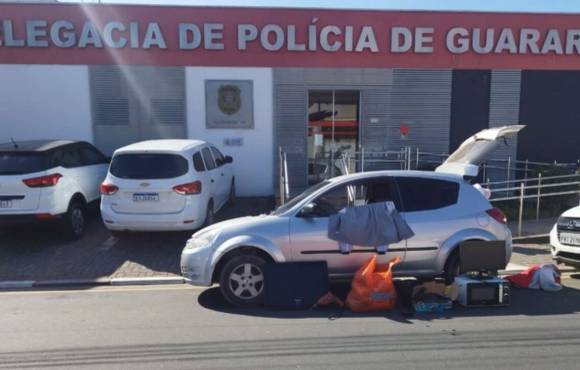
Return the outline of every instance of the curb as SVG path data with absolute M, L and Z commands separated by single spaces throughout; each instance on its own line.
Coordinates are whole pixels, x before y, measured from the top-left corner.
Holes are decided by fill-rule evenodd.
M 542 244 L 549 243 L 549 234 L 536 234 L 538 235 L 533 235 L 517 237 L 513 237 L 512 239 L 513 243 L 527 243 Z
M 108 278 L 86 279 L 72 279 L 50 280 L 45 280 L 35 281 L 31 280 L 13 281 L 0 281 L 0 290 L 13 290 L 39 288 L 49 288 L 56 287 L 60 288 L 67 287 L 94 286 L 128 286 L 151 285 L 161 285 L 182 284 L 186 283 L 183 277 L 137 277 L 135 278 Z

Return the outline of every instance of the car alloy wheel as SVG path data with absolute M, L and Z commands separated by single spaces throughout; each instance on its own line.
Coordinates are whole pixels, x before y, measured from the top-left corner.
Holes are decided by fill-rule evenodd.
M 76 201 L 69 205 L 69 208 L 64 218 L 64 228 L 65 234 L 68 239 L 75 240 L 80 238 L 84 234 L 86 223 L 85 211 L 85 207 L 83 203 Z
M 206 218 L 204 224 L 204 226 L 208 226 L 214 223 L 214 213 L 213 206 L 213 202 L 210 201 L 208 204 L 206 214 Z
M 229 276 L 229 287 L 231 291 L 237 298 L 247 300 L 257 298 L 261 293 L 264 287 L 264 277 L 261 268 L 250 263 L 245 263 L 240 265 L 231 272 Z
M 259 305 L 263 303 L 265 288 L 264 290 L 265 278 L 262 267 L 267 263 L 261 256 L 251 253 L 244 253 L 233 256 L 229 258 L 220 271 L 219 278 L 220 289 L 225 299 L 234 306 L 243 307 L 250 307 Z

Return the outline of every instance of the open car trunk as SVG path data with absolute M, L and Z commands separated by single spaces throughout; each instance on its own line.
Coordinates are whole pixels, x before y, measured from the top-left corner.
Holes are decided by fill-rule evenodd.
M 451 154 L 443 164 L 436 168 L 435 172 L 448 173 L 456 174 L 468 178 L 475 178 L 478 174 L 479 168 L 479 164 L 488 159 L 490 155 L 495 149 L 501 145 L 507 145 L 507 139 L 516 136 L 518 132 L 523 129 L 526 125 L 510 125 L 482 130 L 465 140 L 457 150 Z

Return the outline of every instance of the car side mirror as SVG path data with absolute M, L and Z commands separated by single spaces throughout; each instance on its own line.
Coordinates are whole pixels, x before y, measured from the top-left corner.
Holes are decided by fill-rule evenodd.
M 317 207 L 316 203 L 312 202 L 307 204 L 303 207 L 299 213 L 299 216 L 305 218 L 316 217 L 316 209 Z
M 233 158 L 230 156 L 225 156 L 224 159 L 224 163 L 233 163 Z

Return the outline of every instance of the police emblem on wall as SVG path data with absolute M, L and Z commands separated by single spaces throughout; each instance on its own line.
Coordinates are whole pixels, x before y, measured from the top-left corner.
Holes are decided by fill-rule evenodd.
M 220 110 L 224 113 L 228 115 L 232 115 L 239 111 L 242 104 L 240 93 L 240 89 L 236 86 L 232 85 L 223 85 L 218 90 L 218 106 Z
M 216 128 L 248 129 L 254 127 L 253 116 L 253 81 L 247 80 L 205 80 L 206 104 L 206 127 L 211 129 Z

